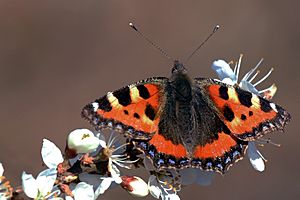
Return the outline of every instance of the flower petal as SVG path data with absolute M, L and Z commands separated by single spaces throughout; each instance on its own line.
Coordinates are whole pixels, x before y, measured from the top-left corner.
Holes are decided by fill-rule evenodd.
M 272 84 L 269 88 L 259 91 L 259 93 L 261 93 L 264 98 L 268 100 L 271 100 L 274 96 L 277 90 L 277 88 L 275 84 Z
M 70 196 L 65 196 L 65 200 L 74 200 L 74 198 Z
M 112 179 L 113 177 L 114 183 L 115 181 L 118 185 L 119 184 L 123 181 L 122 180 L 120 176 L 120 172 L 117 167 L 113 164 L 111 159 L 110 158 L 109 165 L 109 171 L 111 174 Z
M 113 179 L 109 177 L 107 178 L 103 178 L 103 180 L 98 187 L 95 192 L 95 197 L 97 197 L 105 192 L 110 186 L 113 181 Z
M 83 200 L 81 199 L 88 200 L 93 200 L 95 199 L 94 194 L 93 186 L 88 184 L 84 182 L 81 182 L 77 184 L 75 188 L 72 192 L 74 196 L 74 199 L 77 200 Z
M 166 194 L 168 195 L 164 195 L 160 196 L 162 197 L 162 200 L 180 200 L 180 197 L 176 194 Z
M 100 140 L 99 145 L 103 148 L 107 148 L 107 146 L 105 140 Z
M 0 163 L 0 177 L 3 176 L 4 170 L 2 163 Z
M 72 196 L 71 199 L 67 198 L 69 196 L 66 196 L 65 199 L 64 199 L 61 197 L 55 197 L 47 198 L 47 200 L 69 200 L 73 200 Z
M 63 158 L 62 154 L 59 148 L 52 142 L 46 139 L 43 139 L 43 142 L 41 152 L 42 157 L 43 161 L 48 168 L 54 168 L 56 169 L 58 164 L 62 163 L 64 159 Z
M 24 192 L 28 197 L 32 198 L 36 198 L 38 194 L 38 187 L 37 182 L 31 174 L 26 174 L 26 172 L 23 172 L 22 175 L 22 187 Z
M 257 95 L 259 95 L 259 91 L 250 83 L 248 81 L 242 80 L 239 84 L 240 87 L 245 90 L 253 93 Z
M 221 82 L 226 84 L 231 85 L 233 86 L 235 83 L 232 79 L 228 78 L 225 78 L 221 80 Z
M 50 200 L 65 200 L 61 197 L 59 197 L 61 193 L 61 192 L 57 187 L 54 189 L 52 189 L 52 192 L 46 195 L 45 198 L 45 199 Z
M 40 193 L 42 193 L 43 196 L 45 196 L 51 192 L 55 182 L 57 176 L 57 172 L 56 169 L 52 168 L 53 169 L 47 169 L 39 173 L 39 174 L 36 179 L 38 189 Z
M 230 66 L 226 61 L 222 60 L 218 60 L 214 61 L 211 67 L 217 74 L 220 80 L 222 80 L 226 78 L 230 78 L 232 81 L 236 83 L 237 79 L 236 80 L 236 76 Z
M 248 147 L 247 154 L 249 158 L 250 162 L 254 169 L 260 172 L 261 172 L 265 170 L 265 166 L 263 158 L 262 158 L 260 153 L 256 147 L 254 142 L 249 142 Z
M 148 188 L 150 193 L 154 198 L 159 199 L 160 195 L 161 197 L 162 192 L 159 186 L 158 185 L 157 181 L 156 176 L 152 175 L 149 178 L 148 184 Z
M 106 140 L 105 139 L 104 135 L 99 132 L 96 134 L 96 137 L 98 137 L 100 141 L 100 143 L 99 143 L 102 148 L 107 148 Z

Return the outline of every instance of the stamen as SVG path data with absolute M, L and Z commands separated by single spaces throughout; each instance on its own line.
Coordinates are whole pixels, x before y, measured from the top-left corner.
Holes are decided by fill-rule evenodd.
M 116 148 L 112 150 L 112 154 L 113 153 L 122 148 L 130 144 L 131 143 L 125 143 Z
M 254 86 L 254 87 L 261 83 L 267 78 L 268 78 L 274 69 L 275 68 L 271 68 L 269 72 L 260 80 L 256 83 L 252 85 Z
M 262 159 L 266 162 L 268 161 L 258 150 L 257 152 Z
M 120 140 L 120 135 L 117 135 L 113 137 L 112 138 L 110 142 L 109 141 L 107 147 L 113 147 L 116 142 Z M 115 134 L 115 132 L 112 133 Z
M 282 145 L 280 144 L 279 144 L 272 142 L 270 138 L 267 139 L 261 138 L 255 141 L 255 142 L 262 145 L 267 144 L 269 144 L 279 147 Z
M 262 57 L 261 59 L 257 64 L 254 69 L 257 69 L 263 61 L 264 59 Z
M 248 81 L 246 80 L 251 77 L 251 76 L 255 71 L 256 69 L 257 71 L 257 69 L 263 61 L 263 57 L 256 65 L 253 69 L 252 69 L 244 76 L 242 80 Z M 248 80 L 249 83 L 256 77 L 259 72 L 259 70 L 254 76 L 249 82 Z
M 127 160 L 123 159 L 125 160 L 118 160 L 118 162 L 122 163 L 126 163 L 131 164 L 136 162 L 140 160 L 138 159 L 130 161 L 132 160 Z M 127 157 L 126 159 L 128 159 Z
M 123 158 L 125 156 L 123 155 L 111 155 L 111 158 Z
M 165 181 L 161 180 L 157 177 L 158 182 L 163 185 L 166 185 L 168 183 Z
M 266 92 L 268 92 L 274 89 L 275 86 L 276 88 L 275 84 L 272 84 L 271 86 L 265 89 L 259 91 L 260 94 Z
M 235 75 L 236 73 L 237 67 L 237 63 L 236 61 L 235 66 L 233 72 Z M 235 62 L 231 61 L 228 63 L 230 65 L 234 63 Z
M 124 157 L 119 157 L 112 160 L 114 161 L 123 161 L 129 158 L 129 156 L 122 156 Z
M 132 168 L 121 163 L 113 161 L 113 163 L 119 166 L 120 167 L 128 169 L 130 169 Z
M 249 75 L 250 78 L 250 75 L 260 66 L 264 59 L 262 57 L 261 59 L 256 65 L 253 69 L 252 73 L 250 74 Z M 249 82 L 250 82 L 256 77 L 252 78 Z M 258 71 L 257 73 L 259 73 Z M 254 76 L 256 76 L 255 74 Z
M 243 55 L 244 54 L 240 54 L 239 60 L 237 65 L 236 76 L 236 81 L 238 81 L 239 72 L 240 70 L 241 62 Z
M 114 131 L 112 131 L 108 140 L 107 145 L 109 148 L 113 142 L 114 138 L 113 139 Z
M 260 72 L 259 69 L 252 77 L 248 82 L 251 83 L 256 77 Z M 254 70 L 253 69 L 253 71 L 254 71 Z M 249 77 L 250 77 L 250 76 L 249 75 Z
M 164 188 L 165 191 L 169 191 L 173 190 L 173 188 L 171 184 L 167 185 L 169 186 L 165 185 L 169 188 Z

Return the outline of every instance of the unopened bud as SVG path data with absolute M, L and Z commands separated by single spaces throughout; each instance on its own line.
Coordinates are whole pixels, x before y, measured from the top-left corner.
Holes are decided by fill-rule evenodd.
M 90 130 L 86 129 L 76 129 L 69 134 L 67 141 L 67 146 L 66 151 L 72 151 L 75 153 L 73 154 L 84 153 L 90 153 L 96 150 L 98 147 L 100 143 L 100 141 Z
M 149 192 L 147 183 L 142 179 L 138 177 L 134 176 L 121 176 L 122 182 L 121 181 L 121 186 L 132 195 L 138 197 L 143 197 L 147 196 Z

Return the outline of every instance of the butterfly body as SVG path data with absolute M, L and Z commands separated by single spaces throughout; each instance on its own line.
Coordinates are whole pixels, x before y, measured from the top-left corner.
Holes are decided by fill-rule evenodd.
M 150 158 L 157 169 L 170 168 L 180 169 L 189 167 L 200 168 L 204 170 L 211 170 L 223 173 L 236 161 L 242 158 L 247 147 L 248 142 L 256 139 L 271 131 L 282 129 L 291 117 L 283 108 L 256 95 L 241 89 L 237 86 L 231 86 L 212 79 L 197 78 L 193 79 L 189 77 L 184 65 L 175 60 L 171 78 L 158 77 L 147 79 L 125 87 L 108 94 L 85 106 L 82 113 L 83 117 L 89 120 L 92 125 L 99 129 L 110 127 L 119 130 L 132 140 L 136 146 Z

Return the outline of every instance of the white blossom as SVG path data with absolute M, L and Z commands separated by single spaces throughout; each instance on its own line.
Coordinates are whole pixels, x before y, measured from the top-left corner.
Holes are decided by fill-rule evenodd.
M 118 141 L 118 136 L 114 136 L 114 132 L 112 132 L 107 142 L 106 141 L 103 135 L 99 133 L 98 135 L 97 135 L 100 139 L 99 143 L 102 149 L 100 150 L 108 159 L 108 171 L 111 175 L 106 177 L 105 176 L 101 176 L 101 182 L 97 188 L 95 192 L 95 197 L 97 197 L 105 192 L 113 183 L 116 184 L 121 184 L 122 180 L 120 176 L 120 172 L 117 166 L 129 169 L 128 164 L 131 164 L 137 161 L 130 161 L 126 156 L 121 153 L 118 152 L 122 151 L 126 147 L 127 143 L 119 145 L 117 141 Z
M 30 174 L 28 174 L 25 172 L 23 172 L 22 177 L 22 186 L 25 194 L 30 198 L 38 200 L 51 199 L 56 199 L 57 194 L 61 192 L 53 187 L 57 176 L 57 172 L 56 170 L 52 168 L 53 169 L 47 169 L 43 171 L 38 175 L 36 179 Z

